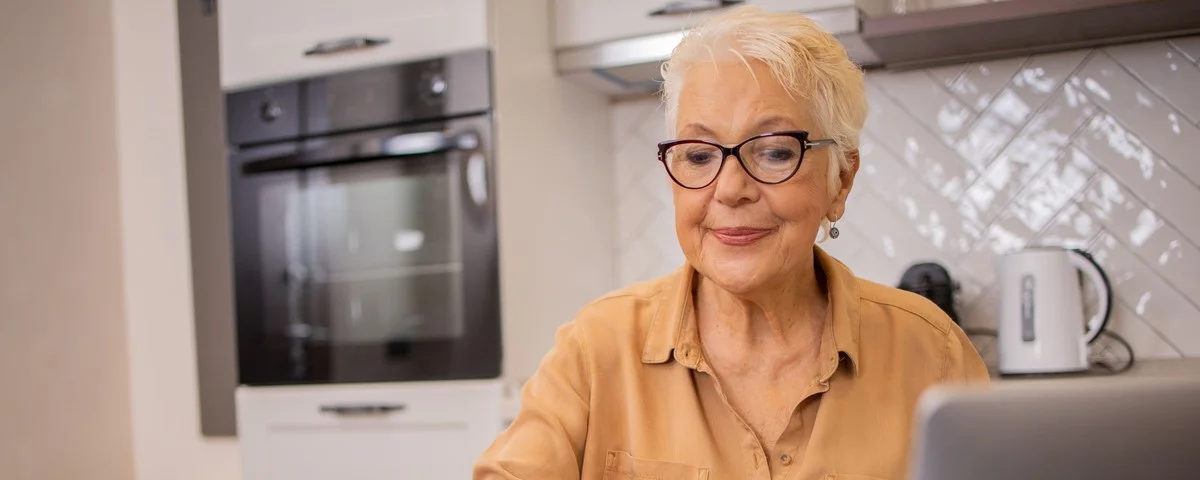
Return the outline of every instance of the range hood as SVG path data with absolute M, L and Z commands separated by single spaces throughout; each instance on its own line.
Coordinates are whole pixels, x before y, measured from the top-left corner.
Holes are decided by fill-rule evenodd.
M 557 69 L 560 75 L 614 96 L 638 95 L 657 90 L 661 81 L 660 67 L 685 35 L 682 31 L 664 33 L 612 41 L 590 46 L 565 48 L 556 52 Z M 857 7 L 842 7 L 806 13 L 811 19 L 836 36 L 846 47 L 852 58 L 861 65 L 872 66 L 881 63 L 871 49 L 864 43 L 860 33 L 864 16 Z
M 863 36 L 889 68 L 907 68 L 1049 52 L 1195 34 L 1200 33 L 1200 0 L 1009 0 L 961 7 L 929 10 L 911 14 L 866 19 L 863 24 Z
M 1161 38 L 1200 34 L 1200 0 L 1003 0 L 991 2 L 925 10 L 902 15 L 868 16 L 855 6 L 803 12 L 842 41 L 853 60 L 867 68 L 911 68 L 998 58 Z M 659 67 L 682 38 L 683 32 L 670 32 L 557 50 L 557 70 L 563 76 L 615 97 L 640 95 L 657 90 L 660 82 Z

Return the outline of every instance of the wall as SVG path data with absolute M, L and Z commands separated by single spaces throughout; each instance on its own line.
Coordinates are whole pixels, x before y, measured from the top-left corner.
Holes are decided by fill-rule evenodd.
M 947 266 L 962 285 L 960 310 L 967 325 L 995 326 L 995 254 L 1035 244 L 1060 244 L 1089 248 L 1109 273 L 1117 299 L 1111 328 L 1129 339 L 1139 357 L 1200 357 L 1200 218 L 1194 211 L 1200 203 L 1200 94 L 1200 37 L 1194 37 L 896 73 L 870 73 L 867 78 L 871 109 L 862 140 L 862 166 L 843 221 L 837 224 L 843 235 L 823 245 L 865 278 L 892 285 L 912 262 L 932 260 Z M 660 275 L 683 263 L 674 235 L 669 181 L 655 157 L 655 142 L 668 138 L 657 99 L 646 99 L 617 104 L 613 116 L 618 214 L 619 281 L 625 283 Z
M 608 145 L 612 137 L 607 128 L 611 109 L 606 97 L 556 77 L 549 45 L 551 20 L 548 0 L 506 0 L 500 9 L 492 1 L 490 41 L 493 49 L 496 109 L 497 179 L 504 352 L 503 372 L 510 385 L 518 385 L 534 372 L 542 356 L 552 347 L 556 327 L 571 320 L 583 305 L 615 287 L 614 228 L 613 166 Z
M 0 380 L 0 477 L 9 480 L 73 479 L 128 480 L 133 472 L 125 330 L 122 308 L 117 153 L 112 122 L 114 116 L 112 28 L 109 1 L 18 0 L 0 3 L 0 65 L 5 65 L 0 81 Z
M 241 476 L 237 446 L 233 439 L 206 439 L 200 435 L 190 271 L 183 147 L 183 135 L 178 42 L 175 2 L 140 0 L 113 0 L 113 15 L 116 75 L 117 131 L 121 193 L 120 204 L 126 314 L 133 437 L 136 479 L 235 479 Z

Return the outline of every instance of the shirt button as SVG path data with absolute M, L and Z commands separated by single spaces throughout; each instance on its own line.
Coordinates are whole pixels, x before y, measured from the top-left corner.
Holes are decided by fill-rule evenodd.
M 780 460 L 782 464 L 786 466 L 791 464 L 792 462 L 792 458 L 789 454 L 785 453 L 784 453 L 780 455 Z

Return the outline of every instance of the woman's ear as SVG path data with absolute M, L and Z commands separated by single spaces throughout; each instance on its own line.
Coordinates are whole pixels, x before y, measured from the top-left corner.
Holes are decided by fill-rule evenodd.
M 860 156 L 858 148 L 845 152 L 848 166 L 848 170 L 841 172 L 843 182 L 844 190 L 849 190 L 849 184 L 852 184 L 860 165 Z
M 853 186 L 854 180 L 859 169 L 860 163 L 860 155 L 858 149 L 846 151 L 845 153 L 847 168 L 840 172 L 840 189 L 836 193 L 829 211 L 829 221 L 835 221 L 844 215 L 846 199 Z

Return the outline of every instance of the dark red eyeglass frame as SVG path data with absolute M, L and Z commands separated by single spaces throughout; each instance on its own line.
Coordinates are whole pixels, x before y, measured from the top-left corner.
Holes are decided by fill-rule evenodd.
M 727 158 L 731 156 L 735 157 L 744 170 L 755 180 L 762 184 L 773 185 L 785 182 L 793 177 L 803 163 L 806 152 L 810 150 L 836 144 L 835 140 L 831 139 L 809 140 L 809 132 L 801 130 L 775 132 L 762 134 L 751 137 L 733 146 L 729 147 L 705 140 L 693 139 L 684 139 L 664 141 L 658 144 L 658 161 L 663 164 L 668 174 L 674 182 L 684 188 L 691 189 L 702 189 L 707 187 L 715 181 Z M 761 138 L 782 136 L 794 138 L 800 142 L 802 147 L 800 158 L 791 172 L 781 180 L 773 182 L 764 181 L 753 174 L 746 164 L 739 151 L 741 147 L 750 142 Z M 702 186 L 691 186 L 683 184 L 672 173 L 665 161 L 666 152 L 671 148 L 683 144 L 705 144 L 719 149 L 722 153 L 721 161 L 717 169 L 718 174 Z

